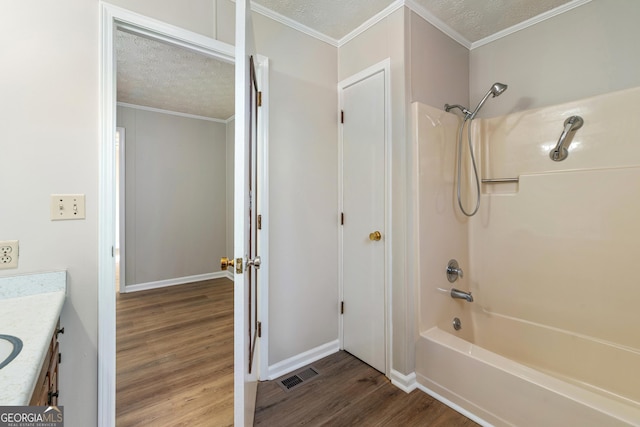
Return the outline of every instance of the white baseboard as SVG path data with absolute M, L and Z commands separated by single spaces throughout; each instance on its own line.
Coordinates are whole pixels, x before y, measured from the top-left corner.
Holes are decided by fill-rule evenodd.
M 441 395 L 440 394 L 417 382 L 417 388 L 456 411 L 480 425 L 484 427 L 494 427 L 492 424 L 473 413 L 464 408 Z
M 226 272 L 226 276 L 229 280 L 234 281 L 235 281 L 234 274 L 234 273 L 228 270 Z
M 273 380 L 302 367 L 339 351 L 339 340 L 335 340 L 289 358 L 270 366 L 269 367 L 268 380 Z
M 406 393 L 410 393 L 418 387 L 418 385 L 415 372 L 405 375 L 397 371 L 392 369 L 390 377 L 392 384 L 402 390 Z
M 217 272 L 183 277 L 150 282 L 131 285 L 127 285 L 125 288 L 125 292 L 135 292 L 166 287 L 188 283 L 221 278 L 229 278 L 228 272 L 223 271 Z M 233 280 L 233 275 L 231 275 L 231 280 Z

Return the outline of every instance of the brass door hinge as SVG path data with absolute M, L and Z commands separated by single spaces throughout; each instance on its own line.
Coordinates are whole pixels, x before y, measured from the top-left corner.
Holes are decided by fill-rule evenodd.
M 262 93 L 263 92 L 259 91 L 257 93 L 257 103 L 258 107 L 261 107 L 262 105 Z
M 340 123 L 342 123 L 343 125 L 344 121 L 344 110 L 341 110 L 340 115 Z
M 340 224 L 343 225 L 344 225 L 344 213 L 341 213 L 340 220 Z
M 262 327 L 261 322 L 258 322 L 257 327 L 257 333 L 259 338 L 261 338 L 262 333 L 261 331 Z
M 344 314 L 344 301 L 341 301 L 340 308 L 340 314 Z
M 262 217 L 263 216 L 259 215 L 257 217 L 257 226 L 258 230 L 261 230 L 262 228 Z

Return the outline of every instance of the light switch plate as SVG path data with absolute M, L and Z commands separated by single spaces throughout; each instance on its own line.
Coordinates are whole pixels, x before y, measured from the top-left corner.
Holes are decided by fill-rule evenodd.
M 51 204 L 50 208 L 51 214 L 51 220 L 62 220 L 85 219 L 85 194 L 53 194 L 51 197 Z
M 19 240 L 8 240 L 6 241 L 0 241 L 0 269 L 18 268 L 19 249 Z

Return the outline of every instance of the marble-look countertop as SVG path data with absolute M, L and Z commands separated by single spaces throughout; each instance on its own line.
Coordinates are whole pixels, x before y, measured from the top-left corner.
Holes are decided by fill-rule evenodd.
M 29 274 L 7 277 L 0 277 L 0 334 L 12 335 L 22 339 L 23 349 L 13 361 L 0 370 L 0 406 L 13 406 L 28 405 L 33 392 L 53 334 L 65 300 L 66 290 L 66 270 L 46 273 Z

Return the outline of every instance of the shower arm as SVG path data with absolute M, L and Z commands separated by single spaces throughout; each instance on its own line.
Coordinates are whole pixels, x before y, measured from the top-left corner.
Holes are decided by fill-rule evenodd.
M 473 120 L 480 109 L 489 97 L 489 96 L 493 94 L 493 93 L 490 89 L 478 104 L 475 110 L 468 115 L 469 120 Z
M 471 116 L 472 112 L 470 111 L 466 108 L 461 105 L 457 104 L 452 105 L 448 104 L 445 104 L 445 110 L 446 112 L 450 112 L 450 110 L 456 108 L 460 110 L 467 118 Z
M 564 128 L 557 143 L 555 148 L 550 151 L 549 155 L 552 160 L 557 161 L 561 161 L 567 158 L 568 154 L 568 143 L 566 148 L 565 143 L 567 140 L 570 133 L 575 131 L 582 127 L 584 123 L 583 119 L 579 116 L 571 116 L 565 120 L 564 124 Z

